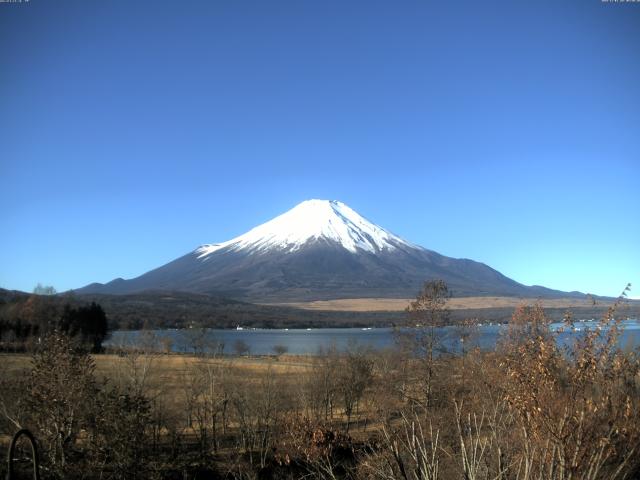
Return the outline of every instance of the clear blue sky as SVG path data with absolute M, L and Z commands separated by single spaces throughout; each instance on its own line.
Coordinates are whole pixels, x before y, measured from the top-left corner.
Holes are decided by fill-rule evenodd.
M 203 243 L 227 240 L 309 198 L 340 199 L 371 220 L 412 241 L 449 256 L 480 260 L 523 283 L 616 296 L 628 281 L 636 284 L 632 296 L 640 296 L 640 3 L 604 3 L 599 0 L 481 1 L 249 1 L 33 0 L 21 3 L 0 3 L 0 287 L 30 291 L 38 281 L 63 290 L 118 277 L 131 278 L 184 254 Z

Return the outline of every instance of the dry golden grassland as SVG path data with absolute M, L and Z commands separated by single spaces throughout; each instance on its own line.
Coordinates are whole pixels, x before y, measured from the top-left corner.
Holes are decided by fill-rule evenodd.
M 252 384 L 257 383 L 268 373 L 274 375 L 282 381 L 293 382 L 302 374 L 309 372 L 313 367 L 312 357 L 285 355 L 280 357 L 270 356 L 205 358 L 182 354 L 155 354 L 123 357 L 115 354 L 92 355 L 95 362 L 95 372 L 97 380 L 103 380 L 115 385 L 122 384 L 130 384 L 134 381 L 143 382 L 145 395 L 161 403 L 173 414 L 183 408 L 182 403 L 189 387 L 189 378 L 198 370 L 212 364 L 222 366 L 232 377 Z M 0 360 L 2 375 L 9 381 L 25 378 L 26 374 L 32 367 L 31 355 L 23 353 L 1 353 Z M 0 444 L 5 444 L 9 437 L 1 436 Z
M 562 308 L 591 307 L 593 303 L 589 298 L 579 299 L 570 298 L 548 299 L 505 297 L 462 297 L 450 299 L 446 304 L 451 310 L 502 308 L 515 308 L 523 304 L 533 304 L 538 303 L 544 308 Z M 342 299 L 319 301 L 282 303 L 277 305 L 313 310 L 368 312 L 377 311 L 404 311 L 413 299 L 364 298 L 356 298 L 354 299 Z M 608 306 L 614 302 L 599 302 L 597 303 L 602 306 Z
M 294 379 L 298 375 L 310 371 L 313 367 L 313 358 L 304 356 L 283 355 L 279 359 L 273 356 L 229 357 L 215 359 L 203 358 L 182 354 L 163 354 L 141 355 L 136 358 L 134 366 L 132 357 L 122 357 L 115 354 L 92 355 L 95 361 L 97 378 L 115 382 L 124 378 L 128 380 L 133 376 L 145 377 L 146 389 L 156 393 L 161 392 L 167 398 L 176 398 L 183 395 L 185 379 L 196 368 L 201 368 L 208 363 L 221 365 L 228 368 L 234 376 L 250 381 L 261 379 L 267 371 L 279 377 Z M 31 368 L 31 355 L 20 353 L 1 353 L 2 374 L 9 380 L 23 377 L 25 372 Z
M 270 368 L 277 373 L 292 373 L 298 371 L 305 371 L 312 367 L 312 358 L 301 355 L 283 355 L 278 359 L 273 356 L 231 357 L 209 360 L 213 362 L 224 363 L 250 375 L 262 373 Z M 203 359 L 195 356 L 182 354 L 156 354 L 145 357 L 151 359 L 154 369 L 164 376 L 174 377 L 191 365 L 203 361 Z M 31 366 L 31 355 L 22 353 L 0 353 L 0 360 L 4 373 L 9 377 L 18 374 Z M 114 370 L 117 364 L 122 363 L 122 358 L 115 354 L 93 355 L 96 365 L 96 373 L 101 376 L 105 376 Z

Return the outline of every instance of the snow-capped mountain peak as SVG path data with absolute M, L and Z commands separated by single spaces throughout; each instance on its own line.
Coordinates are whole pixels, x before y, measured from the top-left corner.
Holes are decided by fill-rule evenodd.
M 301 301 L 368 298 L 411 298 L 428 279 L 443 279 L 457 296 L 485 296 L 554 297 L 572 295 L 539 287 L 525 287 L 486 265 L 467 259 L 455 259 L 407 242 L 379 226 L 368 221 L 346 205 L 338 201 L 308 200 L 279 216 L 229 241 L 213 245 L 204 245 L 168 263 L 130 280 L 119 279 L 105 284 L 92 284 L 78 291 L 84 294 L 129 294 L 148 291 L 161 292 L 185 292 L 226 297 L 264 303 L 283 303 Z
M 370 222 L 343 203 L 336 201 L 308 200 L 279 216 L 229 241 L 212 245 L 204 245 L 164 265 L 129 280 L 118 279 L 106 284 L 93 284 L 81 289 L 80 293 L 127 294 L 147 291 L 164 292 L 182 291 L 208 295 L 212 294 L 256 302 L 274 303 L 338 299 L 377 298 L 411 298 L 428 279 L 443 279 L 457 296 L 502 295 L 525 297 L 555 297 L 568 294 L 539 287 L 525 287 L 486 265 L 467 259 L 455 259 L 407 242 L 381 227 Z
M 360 250 L 373 253 L 385 250 L 394 250 L 400 246 L 416 247 L 381 227 L 370 222 L 342 202 L 315 199 L 305 201 L 286 212 L 240 236 L 223 243 L 203 245 L 194 251 L 199 258 L 204 258 L 216 251 L 227 248 L 232 251 L 265 251 L 273 249 L 289 252 L 294 252 L 309 242 L 322 239 L 337 243 L 349 251 L 354 253 Z

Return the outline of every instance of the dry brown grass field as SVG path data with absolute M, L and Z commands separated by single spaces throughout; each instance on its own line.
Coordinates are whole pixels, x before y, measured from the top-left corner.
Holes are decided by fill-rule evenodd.
M 259 388 L 261 380 L 270 375 L 274 376 L 280 384 L 290 389 L 299 377 L 309 373 L 313 367 L 312 357 L 285 355 L 279 357 L 267 356 L 209 358 L 182 354 L 152 354 L 129 355 L 105 354 L 92 355 L 95 365 L 95 375 L 97 379 L 113 385 L 128 386 L 138 383 L 146 396 L 159 405 L 171 416 L 183 415 L 185 399 L 192 394 L 190 380 L 195 373 L 210 368 L 217 371 L 224 371 L 229 378 Z M 33 365 L 31 353 L 0 353 L 3 380 L 10 382 L 26 378 Z M 0 436 L 0 445 L 6 447 L 11 437 L 3 432 Z M 185 427 L 181 432 L 187 438 L 195 436 L 195 431 Z
M 301 375 L 308 374 L 313 367 L 313 358 L 305 356 L 284 355 L 279 358 L 268 356 L 205 358 L 182 354 L 162 354 L 140 355 L 134 358 L 121 356 L 114 354 L 99 354 L 94 356 L 96 377 L 106 381 L 118 383 L 130 383 L 133 377 L 137 377 L 144 382 L 144 390 L 155 398 L 161 397 L 171 404 L 172 409 L 178 409 L 184 393 L 186 377 L 196 369 L 210 366 L 219 367 L 232 372 L 234 377 L 251 382 L 257 382 L 268 373 L 292 382 Z M 17 379 L 32 367 L 32 355 L 23 353 L 0 353 L 3 374 L 6 380 Z
M 277 373 L 293 373 L 306 371 L 313 366 L 312 357 L 291 355 L 283 355 L 278 359 L 274 356 L 228 357 L 210 360 L 212 362 L 234 367 L 247 375 L 259 375 L 269 369 Z M 152 361 L 154 373 L 162 380 L 176 381 L 179 374 L 195 364 L 202 361 L 202 359 L 191 355 L 177 354 L 158 354 L 145 357 Z M 3 367 L 3 372 L 9 377 L 17 375 L 31 366 L 31 355 L 22 353 L 0 353 L 0 361 Z M 93 356 L 96 364 L 96 373 L 101 376 L 107 377 L 116 370 L 117 364 L 121 362 L 122 358 L 115 354 L 101 354 Z
M 593 300 L 586 298 L 582 299 L 568 298 L 549 299 L 506 297 L 462 297 L 449 299 L 447 305 L 451 310 L 505 308 L 515 308 L 523 304 L 539 304 L 544 308 L 564 308 L 589 307 L 593 305 Z M 368 312 L 377 311 L 404 311 L 413 299 L 365 298 L 355 298 L 353 299 L 342 299 L 318 301 L 282 303 L 277 305 L 287 306 L 311 310 Z M 599 301 L 598 305 L 605 306 L 613 305 L 613 301 Z

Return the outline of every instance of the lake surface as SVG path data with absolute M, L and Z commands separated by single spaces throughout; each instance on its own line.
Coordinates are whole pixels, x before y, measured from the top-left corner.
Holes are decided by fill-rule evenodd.
M 273 354 L 275 345 L 283 345 L 290 354 L 317 354 L 319 350 L 334 346 L 341 351 L 354 344 L 380 349 L 391 347 L 395 344 L 394 328 L 321 328 L 319 329 L 253 329 L 231 330 L 208 329 L 202 330 L 189 330 L 115 331 L 104 346 L 128 348 L 152 344 L 159 348 L 168 345 L 173 352 L 192 353 L 196 349 L 212 349 L 214 345 L 224 345 L 224 354 L 234 354 L 236 342 L 241 341 L 248 346 L 251 354 L 256 355 Z M 465 344 L 487 350 L 493 349 L 501 335 L 507 329 L 506 325 L 483 324 L 478 326 L 474 338 L 468 339 Z M 640 347 L 640 322 L 636 320 L 627 320 L 622 322 L 623 330 L 618 343 L 623 347 Z M 445 327 L 437 329 L 438 335 L 447 350 L 458 352 L 464 344 L 461 340 L 460 330 L 455 327 Z M 599 323 L 594 321 L 575 322 L 575 331 L 567 331 L 560 334 L 559 339 L 561 343 L 570 342 L 589 329 L 595 329 Z M 563 324 L 552 324 L 552 329 L 559 329 Z

